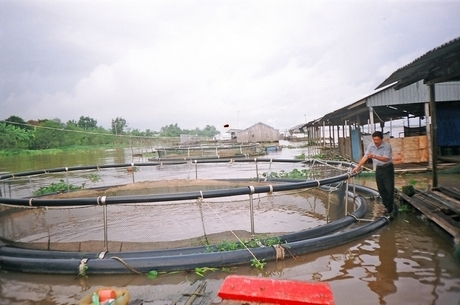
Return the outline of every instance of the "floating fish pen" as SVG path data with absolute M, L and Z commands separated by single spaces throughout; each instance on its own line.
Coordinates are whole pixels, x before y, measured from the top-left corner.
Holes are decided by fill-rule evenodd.
M 367 202 L 359 193 L 369 196 L 379 196 L 374 190 L 348 183 L 356 174 L 350 171 L 353 164 L 337 161 L 234 158 L 230 159 L 184 159 L 180 161 L 101 165 L 97 166 L 67 167 L 0 175 L 2 194 L 0 201 L 0 269 L 17 272 L 85 275 L 98 274 L 146 273 L 153 271 L 191 270 L 197 267 L 224 267 L 273 261 L 310 253 L 344 244 L 372 233 L 386 225 L 390 219 L 382 216 L 369 221 L 360 222 L 367 215 Z M 26 190 L 56 178 L 68 185 L 99 175 L 89 187 L 67 190 L 44 195 L 20 196 Z M 276 177 L 269 173 L 281 173 L 283 168 L 287 172 L 294 168 L 304 174 L 303 178 Z M 198 178 L 212 172 L 214 177 Z M 111 185 L 105 183 L 110 177 Z
M 182 157 L 210 157 L 233 156 L 252 156 L 260 154 L 259 143 L 237 144 L 229 143 L 231 144 L 217 144 L 185 145 L 169 147 L 156 147 L 153 151 L 157 153 L 159 158 Z

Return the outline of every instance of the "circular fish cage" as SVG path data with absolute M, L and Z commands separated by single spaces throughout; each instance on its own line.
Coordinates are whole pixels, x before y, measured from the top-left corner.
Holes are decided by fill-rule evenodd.
M 160 159 L 144 163 L 116 164 L 55 168 L 43 170 L 0 175 L 2 194 L 0 198 L 0 268 L 7 271 L 59 274 L 115 274 L 189 270 L 199 267 L 224 267 L 259 263 L 293 257 L 341 245 L 371 233 L 386 225 L 390 219 L 381 216 L 362 225 L 359 221 L 367 214 L 367 203 L 363 196 L 378 196 L 377 191 L 348 183 L 356 174 L 350 172 L 353 164 L 339 161 L 251 158 L 181 158 L 177 159 Z M 56 178 L 66 189 L 43 194 L 43 188 L 51 192 Z M 23 195 L 34 188 L 33 194 Z

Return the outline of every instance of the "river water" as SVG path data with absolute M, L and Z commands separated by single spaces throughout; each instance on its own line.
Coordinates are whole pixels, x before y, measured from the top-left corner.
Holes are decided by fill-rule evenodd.
M 321 281 L 329 284 L 333 293 L 336 305 L 344 304 L 460 304 L 460 258 L 451 236 L 415 212 L 399 213 L 397 218 L 379 232 L 345 245 L 303 256 L 267 263 L 262 271 L 249 266 L 234 267 L 229 270 L 208 272 L 202 277 L 193 272 L 164 274 L 152 280 L 143 275 L 90 276 L 86 278 L 74 276 L 27 274 L 0 271 L 0 304 L 54 305 L 61 304 L 75 304 L 90 291 L 100 286 L 125 287 L 130 293 L 132 299 L 143 299 L 145 304 L 182 304 L 189 298 L 183 295 L 192 293 L 200 282 L 206 281 L 206 295 L 201 304 L 225 304 L 217 296 L 217 292 L 224 278 L 230 274 L 271 277 L 269 278 L 308 281 Z M 51 156 L 28 156 L 0 158 L 0 172 L 17 172 L 68 166 L 97 165 L 148 161 L 139 157 L 133 158 L 130 150 L 115 149 L 104 151 L 77 153 L 63 153 Z M 129 183 L 135 178 L 136 182 L 154 174 L 156 179 L 194 179 L 196 175 L 204 179 L 211 177 L 211 172 L 219 171 L 222 179 L 239 177 L 221 166 L 209 166 L 197 173 L 192 165 L 186 164 L 172 167 L 157 168 L 153 171 L 143 168 L 133 176 L 126 173 L 126 169 L 115 169 L 102 176 L 104 185 L 115 185 Z M 411 180 L 417 182 L 416 186 L 430 185 L 430 174 L 396 175 L 396 186 L 407 184 Z M 285 149 L 270 153 L 268 157 L 284 159 L 311 152 L 308 148 Z M 440 185 L 458 186 L 459 173 L 448 173 L 438 175 Z M 375 188 L 373 177 L 364 175 L 356 179 L 357 183 Z M 88 175 L 70 174 L 72 182 L 88 182 Z M 13 195 L 31 196 L 30 181 L 23 188 Z M 246 171 L 245 175 L 256 175 L 253 167 L 240 166 L 239 170 Z M 286 164 L 279 167 L 273 166 L 272 171 L 283 169 L 290 172 L 292 165 Z M 31 183 L 38 185 L 49 183 L 45 178 L 37 178 Z M 288 222 L 299 221 L 298 215 L 289 215 Z M 9 189 L 2 189 L 4 195 L 11 195 Z M 322 209 L 319 214 L 325 214 Z

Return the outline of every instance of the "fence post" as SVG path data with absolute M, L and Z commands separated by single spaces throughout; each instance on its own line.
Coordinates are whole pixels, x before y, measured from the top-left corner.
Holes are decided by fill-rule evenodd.
M 131 170 L 132 174 L 132 182 L 135 183 L 135 170 L 134 163 L 131 163 L 131 167 L 132 171 Z
M 250 190 L 249 198 L 250 200 L 250 213 L 251 231 L 251 236 L 253 239 L 255 235 L 254 222 L 254 211 L 253 196 L 254 190 L 255 192 L 254 186 L 249 186 Z
M 195 175 L 196 181 L 198 179 L 197 174 L 197 160 L 194 160 L 195 164 Z
M 67 192 L 70 192 L 70 188 L 68 176 L 68 169 L 69 168 L 65 167 L 66 173 L 66 178 L 67 188 Z
M 254 158 L 256 169 L 256 174 L 257 180 L 255 181 L 260 182 L 259 180 L 258 167 L 257 158 Z
M 348 193 L 349 179 L 346 180 L 345 197 L 345 208 L 344 215 L 347 216 L 348 204 Z
M 102 197 L 97 197 L 97 204 L 100 205 L 102 204 L 103 206 L 103 216 L 104 234 L 104 251 L 107 252 L 108 252 L 108 228 L 107 219 L 108 219 L 107 215 L 107 211 L 106 196 L 100 196 Z
M 103 207 L 104 215 L 104 251 L 108 251 L 108 233 L 107 216 L 107 206 L 105 203 Z

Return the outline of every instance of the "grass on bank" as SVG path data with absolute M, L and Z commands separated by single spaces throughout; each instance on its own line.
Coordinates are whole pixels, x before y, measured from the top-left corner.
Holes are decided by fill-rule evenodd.
M 117 148 L 124 148 L 127 146 L 121 145 L 98 145 L 96 146 L 72 146 L 60 148 L 46 149 L 37 150 L 19 149 L 0 149 L 0 157 L 14 156 L 16 155 L 20 156 L 37 155 L 55 155 L 64 152 L 78 152 L 91 150 L 95 151 L 99 150 L 103 150 Z

